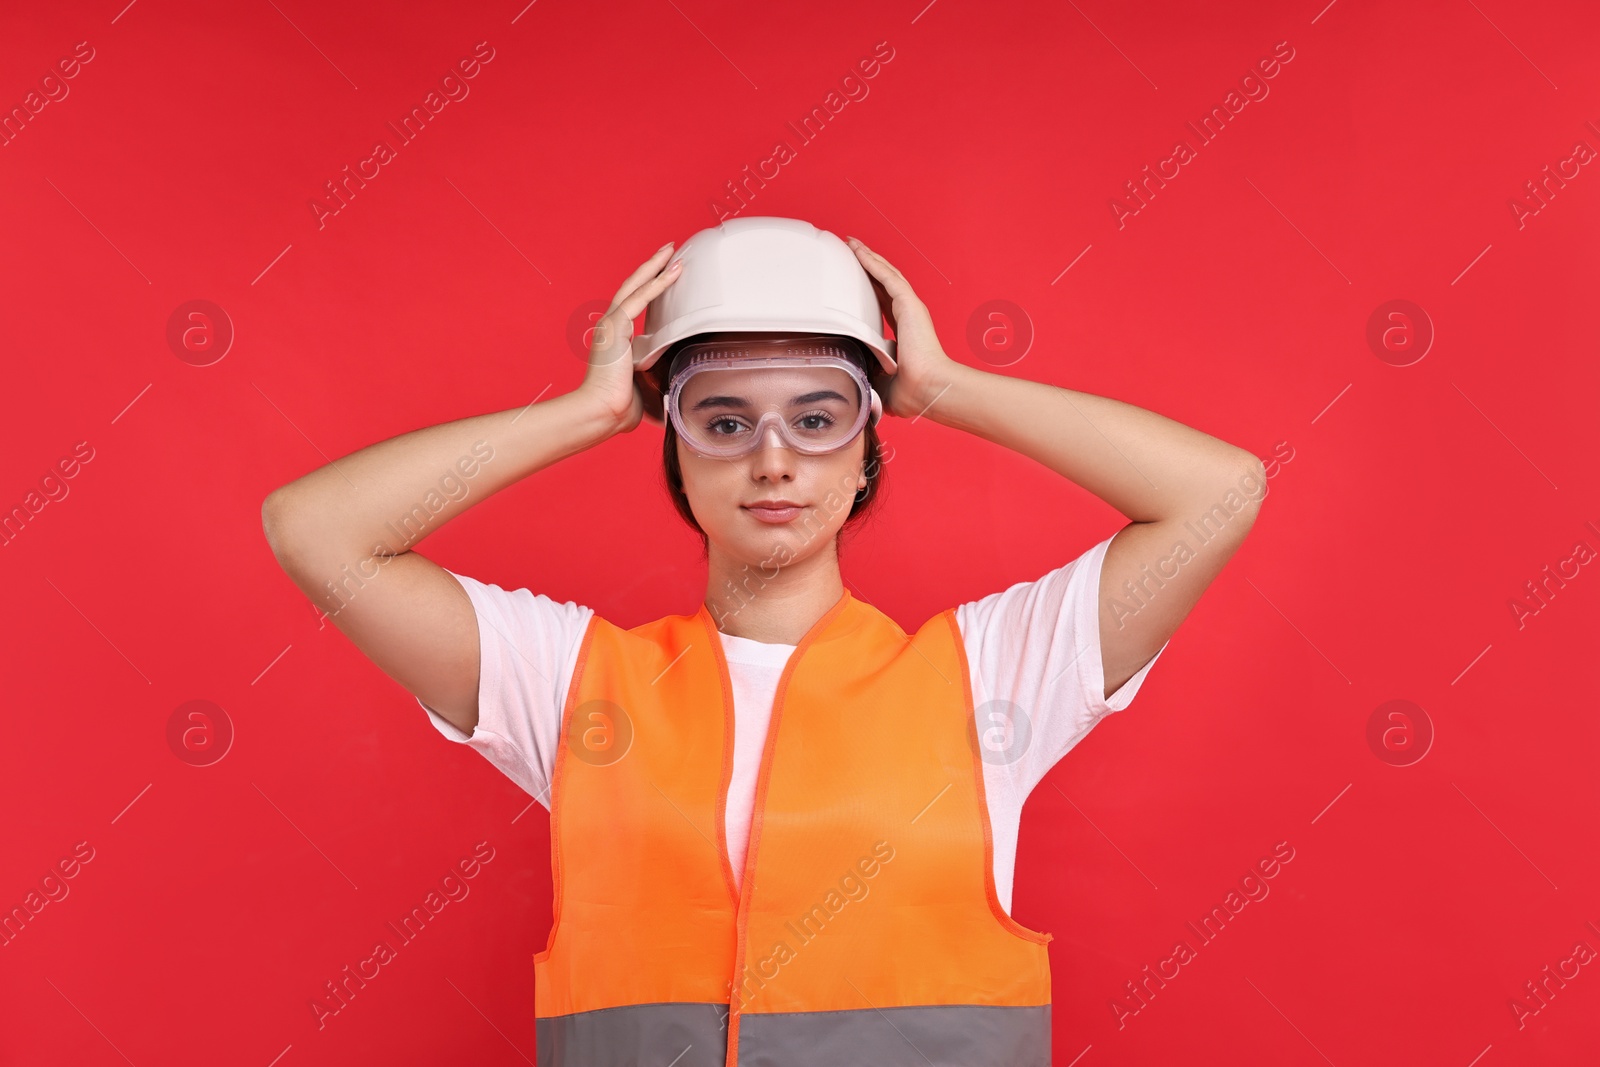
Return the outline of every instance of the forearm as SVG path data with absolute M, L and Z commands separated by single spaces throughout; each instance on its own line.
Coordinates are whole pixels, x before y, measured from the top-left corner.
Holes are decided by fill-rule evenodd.
M 372 555 L 398 555 L 479 501 L 543 468 L 605 440 L 613 433 L 613 423 L 585 396 L 574 391 L 531 405 L 462 419 L 413 431 L 372 445 L 315 470 L 271 493 L 263 507 L 264 525 L 273 551 L 287 566 L 291 559 L 322 572 Z
M 1231 484 L 1259 462 L 1250 452 L 1145 409 L 1113 399 L 952 363 L 943 388 L 925 416 L 1024 454 L 1098 496 L 1136 523 L 1187 516 L 1196 503 L 1210 503 L 1219 486 Z

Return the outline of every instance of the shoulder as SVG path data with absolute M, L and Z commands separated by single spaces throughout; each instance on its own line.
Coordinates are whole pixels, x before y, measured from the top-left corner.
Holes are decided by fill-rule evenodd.
M 535 592 L 525 587 L 507 588 L 446 569 L 466 592 L 480 618 L 545 629 L 583 629 L 595 615 L 594 609 L 573 601 L 558 601 L 542 593 Z
M 1108 537 L 1084 551 L 1074 559 L 1034 579 L 1017 582 L 1002 590 L 959 605 L 953 609 L 961 634 L 969 645 L 988 645 L 999 639 L 1020 636 L 1055 626 L 1060 620 L 1063 605 L 1086 597 L 1091 601 L 1097 596 L 1100 571 L 1112 537 Z

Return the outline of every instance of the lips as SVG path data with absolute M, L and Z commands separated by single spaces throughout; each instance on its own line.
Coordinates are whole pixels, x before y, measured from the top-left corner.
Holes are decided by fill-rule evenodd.
M 787 500 L 777 500 L 773 501 L 762 501 L 749 505 L 743 505 L 744 509 L 761 522 L 772 524 L 779 524 L 791 521 L 802 512 L 804 506 Z

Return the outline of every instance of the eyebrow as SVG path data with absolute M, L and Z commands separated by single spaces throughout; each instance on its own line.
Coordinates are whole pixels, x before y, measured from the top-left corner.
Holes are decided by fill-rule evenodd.
M 726 395 L 712 395 L 697 402 L 689 409 L 696 412 L 713 408 L 739 408 L 749 406 L 748 398 Z M 791 405 L 815 403 L 824 400 L 832 399 L 847 402 L 843 395 L 832 389 L 824 389 L 796 396 L 790 401 Z

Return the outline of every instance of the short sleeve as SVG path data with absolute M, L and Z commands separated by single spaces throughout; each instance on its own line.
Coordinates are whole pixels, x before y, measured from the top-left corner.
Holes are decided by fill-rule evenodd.
M 437 730 L 451 741 L 468 744 L 548 809 L 550 805 L 550 786 L 566 697 L 585 632 L 594 612 L 570 601 L 560 603 L 524 588 L 509 590 L 449 571 L 461 585 L 471 601 L 477 618 L 480 645 L 479 720 L 471 734 L 463 732 L 417 698 Z
M 986 724 L 1003 723 L 1007 738 L 992 762 L 1000 763 L 1022 797 L 1104 717 L 1129 706 L 1166 644 L 1109 698 L 1105 698 L 1098 597 L 1102 564 L 1114 534 L 1075 559 L 1033 581 L 1020 583 L 955 609 L 972 678 L 975 715 L 981 732 Z

